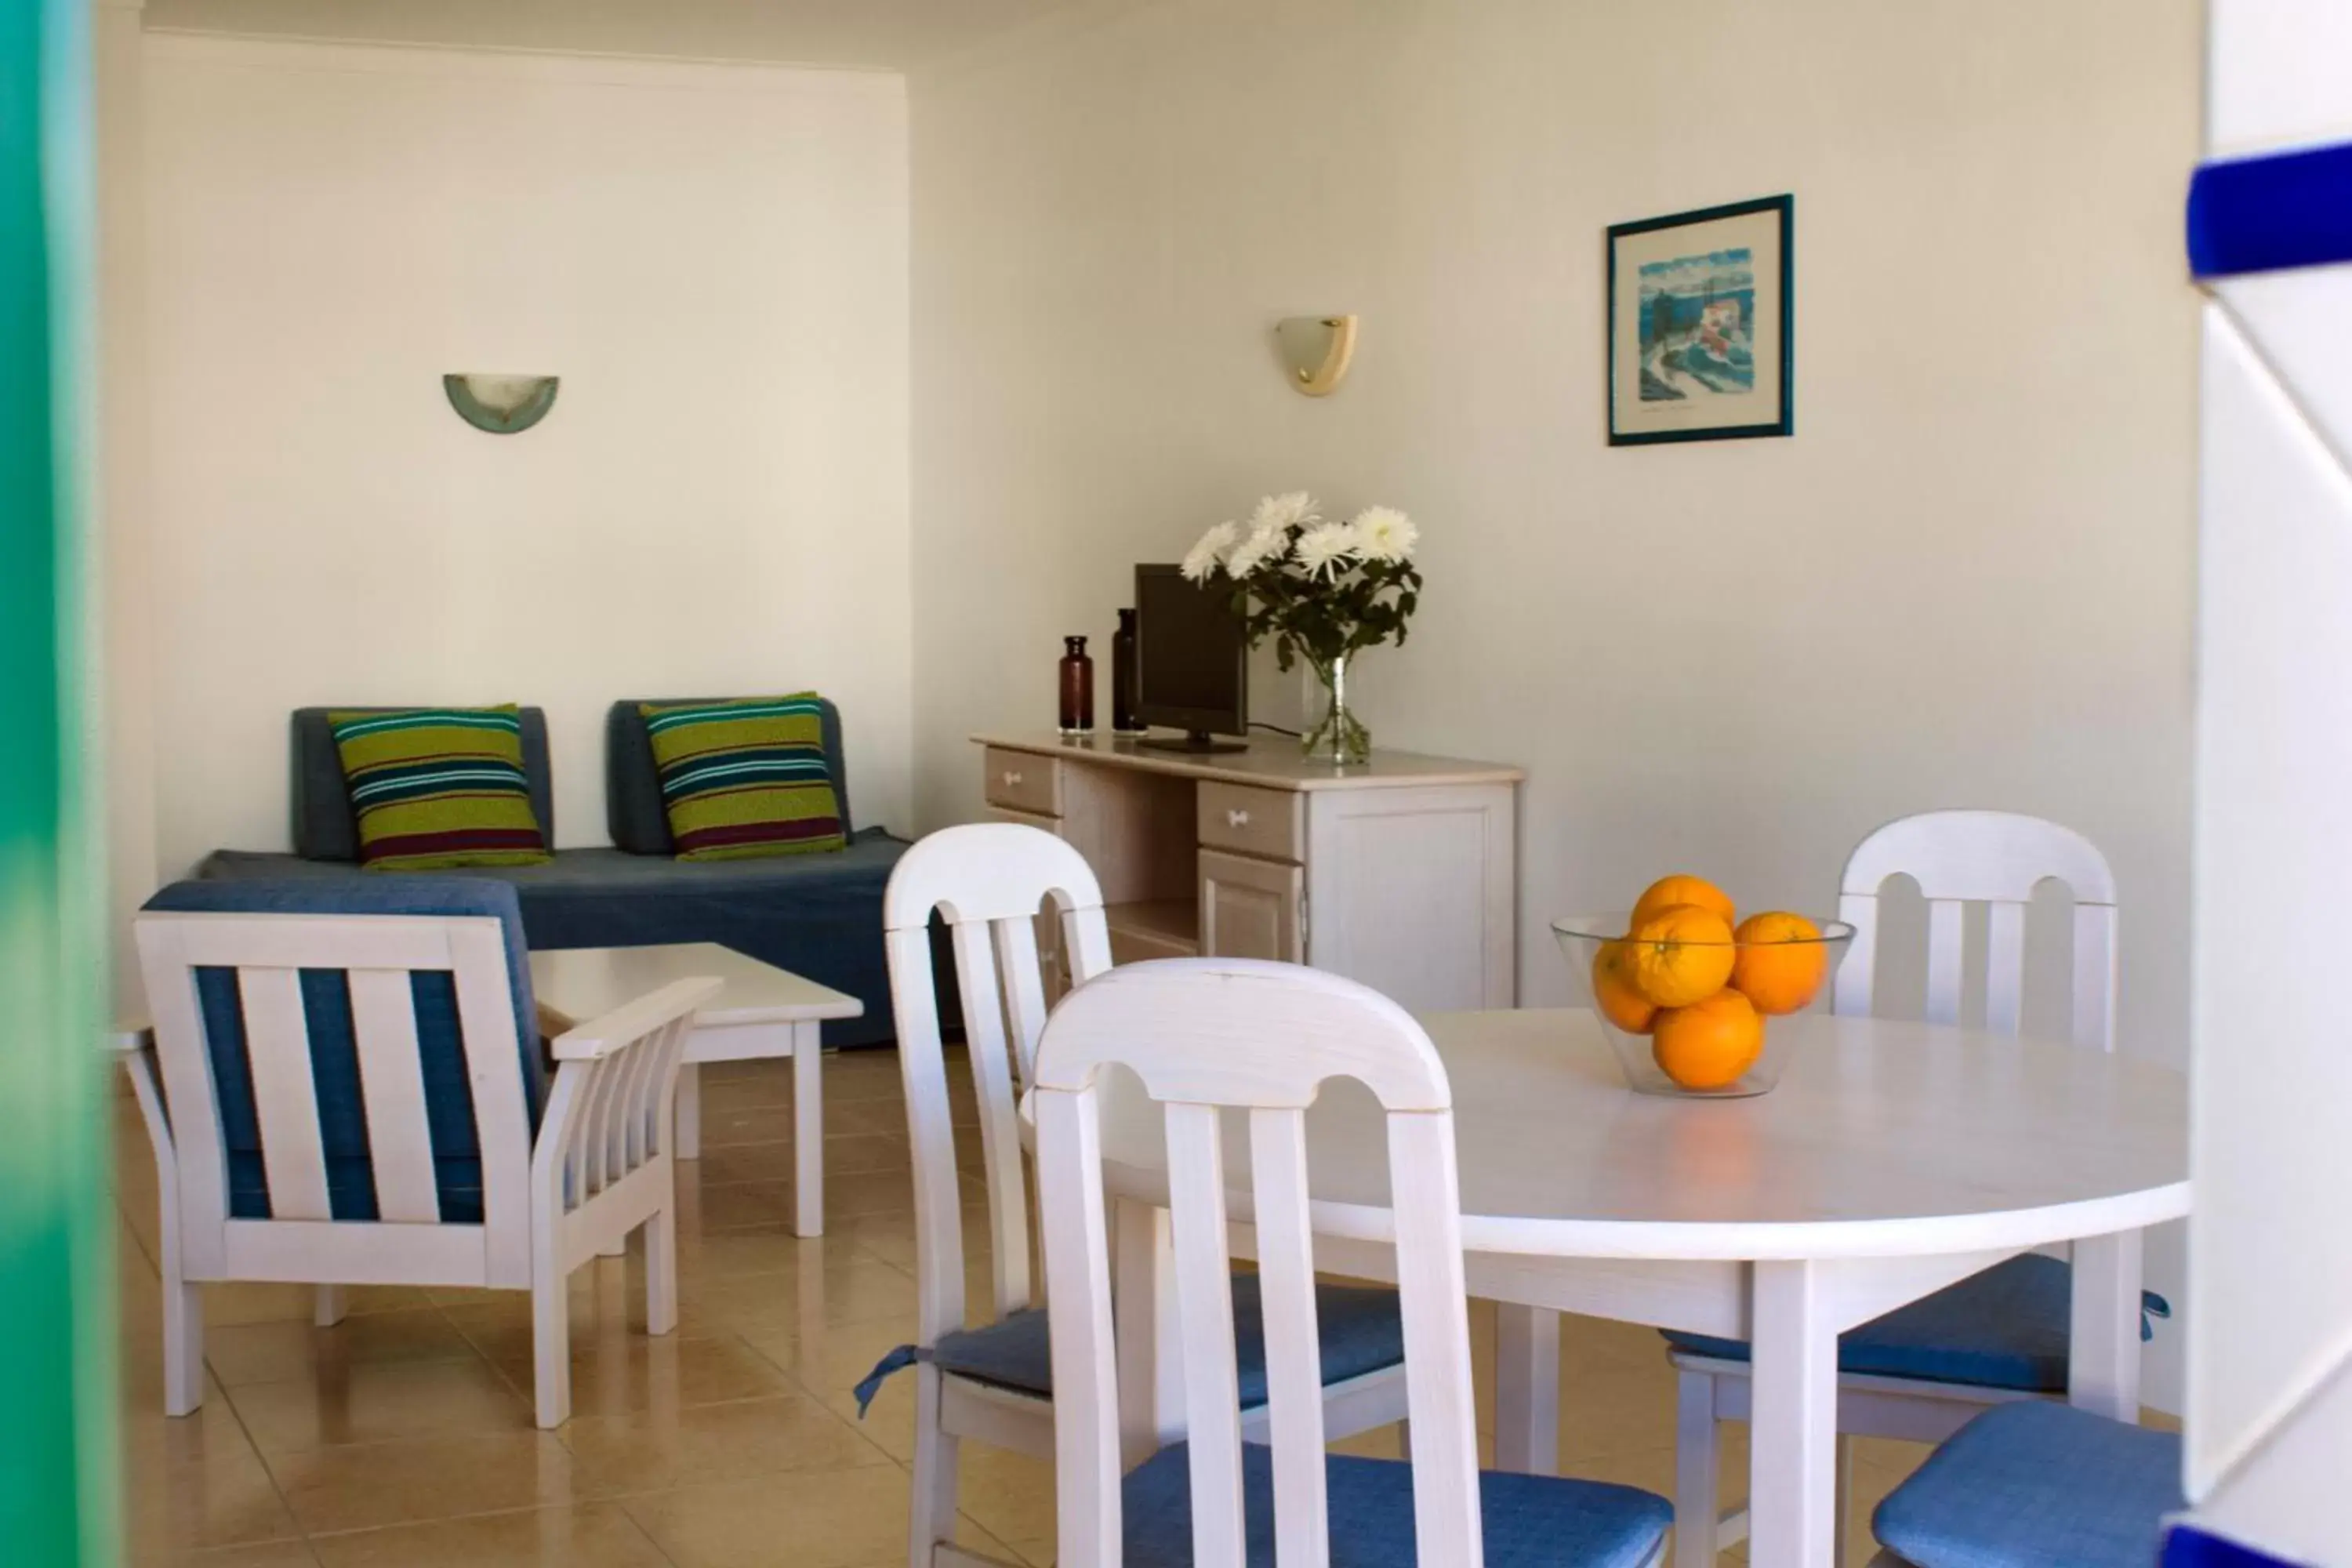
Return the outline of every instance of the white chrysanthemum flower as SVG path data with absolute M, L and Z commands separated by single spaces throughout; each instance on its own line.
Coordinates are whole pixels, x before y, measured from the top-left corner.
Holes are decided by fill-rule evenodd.
M 1181 574 L 1186 580 L 1196 583 L 1204 582 L 1222 563 L 1240 538 L 1240 528 L 1236 522 L 1226 520 L 1206 531 L 1185 555 L 1181 565 Z
M 1251 522 L 1253 531 L 1278 529 L 1286 531 L 1305 526 L 1319 520 L 1317 503 L 1311 495 L 1303 490 L 1262 498 L 1252 514 Z
M 1375 506 L 1360 513 L 1350 526 L 1363 559 L 1384 563 L 1398 563 L 1409 560 L 1418 542 L 1419 529 L 1405 513 L 1391 507 Z
M 1224 558 L 1225 570 L 1235 579 L 1243 579 L 1268 565 L 1278 562 L 1288 553 L 1290 542 L 1286 526 L 1258 521 L 1233 547 Z
M 1302 532 L 1297 542 L 1294 569 L 1309 579 L 1318 580 L 1337 575 L 1358 557 L 1360 544 L 1355 528 L 1344 522 L 1320 522 Z

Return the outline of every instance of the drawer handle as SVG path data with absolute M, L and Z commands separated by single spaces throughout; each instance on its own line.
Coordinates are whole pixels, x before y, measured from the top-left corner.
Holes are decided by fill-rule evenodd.
M 1002 775 L 1003 785 L 1008 788 L 1020 786 L 1024 781 L 1024 774 L 1019 771 L 1006 770 Z
M 1238 829 L 1247 826 L 1250 821 L 1250 814 L 1246 809 L 1230 808 L 1225 815 L 1229 827 Z

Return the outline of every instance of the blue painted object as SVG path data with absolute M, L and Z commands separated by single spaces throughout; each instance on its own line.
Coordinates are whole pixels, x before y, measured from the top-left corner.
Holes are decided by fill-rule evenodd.
M 1480 1496 L 1486 1568 L 1640 1568 L 1653 1558 L 1671 1522 L 1672 1508 L 1663 1498 L 1631 1487 L 1550 1477 L 1481 1471 Z M 1405 1461 L 1332 1456 L 1326 1462 L 1330 1563 L 1349 1568 L 1412 1568 L 1419 1563 L 1414 1534 L 1412 1466 Z M 1126 1568 L 1191 1568 L 1193 1563 L 1188 1447 L 1181 1442 L 1162 1449 L 1125 1479 L 1122 1494 L 1123 1552 Z M 1242 1453 L 1247 1568 L 1275 1568 L 1274 1492 L 1270 1449 L 1245 1444 Z
M 991 1385 L 1050 1397 L 1053 1386 L 1047 1313 L 1042 1309 L 1013 1313 L 993 1325 L 944 1334 L 934 1347 L 901 1346 L 887 1354 L 856 1390 L 862 1415 L 889 1374 L 920 1361 Z M 1391 1289 L 1318 1284 L 1316 1300 L 1322 1379 L 1328 1385 L 1402 1363 L 1404 1346 L 1397 1295 Z M 1260 1277 L 1254 1273 L 1235 1273 L 1232 1279 L 1239 1402 L 1245 1408 L 1263 1405 L 1268 1399 Z
M 393 915 L 498 918 L 505 929 L 509 984 L 520 1045 L 519 1064 L 533 1134 L 545 1100 L 546 1082 L 517 898 L 503 882 L 471 877 L 367 877 L 352 868 L 347 878 L 295 881 L 180 882 L 163 889 L 143 907 L 155 911 L 322 915 Z M 346 973 L 304 969 L 298 979 L 308 1025 L 331 1217 L 369 1222 L 379 1218 Z M 419 972 L 411 976 L 420 1061 L 441 1218 L 446 1223 L 481 1223 L 484 1215 L 480 1145 L 451 974 Z M 230 1215 L 264 1220 L 271 1212 L 238 990 L 233 970 L 207 968 L 197 971 L 197 989 L 227 1160 Z
M 2204 164 L 2193 176 L 2187 206 L 2187 245 L 2191 273 L 2201 279 L 2352 262 L 2352 142 Z
M 1877 1541 L 1915 1568 L 2147 1568 L 2158 1560 L 2166 1516 L 2183 1509 L 2179 1436 L 2142 1428 L 2049 1401 L 2017 1401 L 1992 1407 L 1969 1421 L 1879 1505 L 1872 1523 Z
M 2174 1525 L 2166 1539 L 2161 1568 L 2299 1568 L 2296 1564 L 2186 1524 Z

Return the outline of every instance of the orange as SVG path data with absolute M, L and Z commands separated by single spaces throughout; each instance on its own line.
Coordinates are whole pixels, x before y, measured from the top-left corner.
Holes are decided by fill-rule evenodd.
M 1806 917 L 1783 910 L 1755 914 L 1738 927 L 1735 934 L 1739 945 L 1730 980 L 1731 986 L 1747 996 L 1760 1013 L 1776 1016 L 1797 1012 L 1809 1005 L 1816 995 L 1828 970 L 1828 952 L 1818 927 Z
M 1727 928 L 1738 921 L 1735 905 L 1728 896 L 1708 881 L 1695 876 L 1678 874 L 1667 876 L 1652 884 L 1638 900 L 1629 922 L 1629 931 L 1639 927 L 1645 920 L 1677 903 L 1696 905 L 1719 916 Z
M 1627 1033 L 1647 1033 L 1658 1008 L 1636 989 L 1623 973 L 1627 944 L 1622 941 L 1599 943 L 1592 961 L 1591 984 L 1596 1007 L 1611 1025 Z
M 1727 1088 L 1752 1066 L 1762 1051 L 1765 1027 L 1763 1018 L 1742 993 L 1727 988 L 1689 1005 L 1660 1012 L 1653 1032 L 1653 1056 L 1658 1066 L 1677 1085 L 1686 1089 L 1702 1090 Z
M 1736 953 L 1729 922 L 1707 909 L 1687 904 L 1669 906 L 1637 924 L 1629 937 L 1622 970 L 1639 994 L 1660 1007 L 1679 1007 L 1693 1004 L 1722 989 L 1729 978 Z

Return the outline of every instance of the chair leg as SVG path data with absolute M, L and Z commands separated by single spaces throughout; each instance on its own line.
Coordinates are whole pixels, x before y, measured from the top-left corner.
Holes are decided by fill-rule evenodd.
M 928 1363 L 917 1365 L 916 1426 L 910 1506 L 909 1568 L 933 1568 L 939 1547 L 954 1540 L 957 1518 L 959 1440 L 941 1426 L 941 1384 L 939 1371 Z
M 1842 1566 L 1846 1563 L 1849 1531 L 1849 1519 L 1853 1485 L 1853 1437 L 1841 1431 L 1836 1436 L 1833 1464 L 1835 1480 L 1834 1523 L 1834 1562 Z
M 320 1328 L 331 1328 L 339 1324 L 348 1313 L 348 1289 L 340 1285 L 319 1285 L 314 1289 L 314 1325 Z
M 537 1426 L 544 1430 L 563 1425 L 571 1414 L 568 1289 L 568 1278 L 559 1271 L 535 1271 L 532 1293 L 535 1405 Z
M 202 1404 L 205 1391 L 204 1311 L 201 1285 L 178 1279 L 175 1267 L 167 1269 L 163 1284 L 164 1406 L 167 1416 L 179 1417 L 193 1414 Z
M 677 1325 L 677 1224 L 675 1207 L 666 1206 L 648 1217 L 644 1226 L 647 1331 L 652 1336 L 671 1334 Z
M 1719 1457 L 1714 1376 L 1705 1373 L 1685 1371 L 1678 1373 L 1674 1543 L 1674 1568 L 1717 1568 Z

